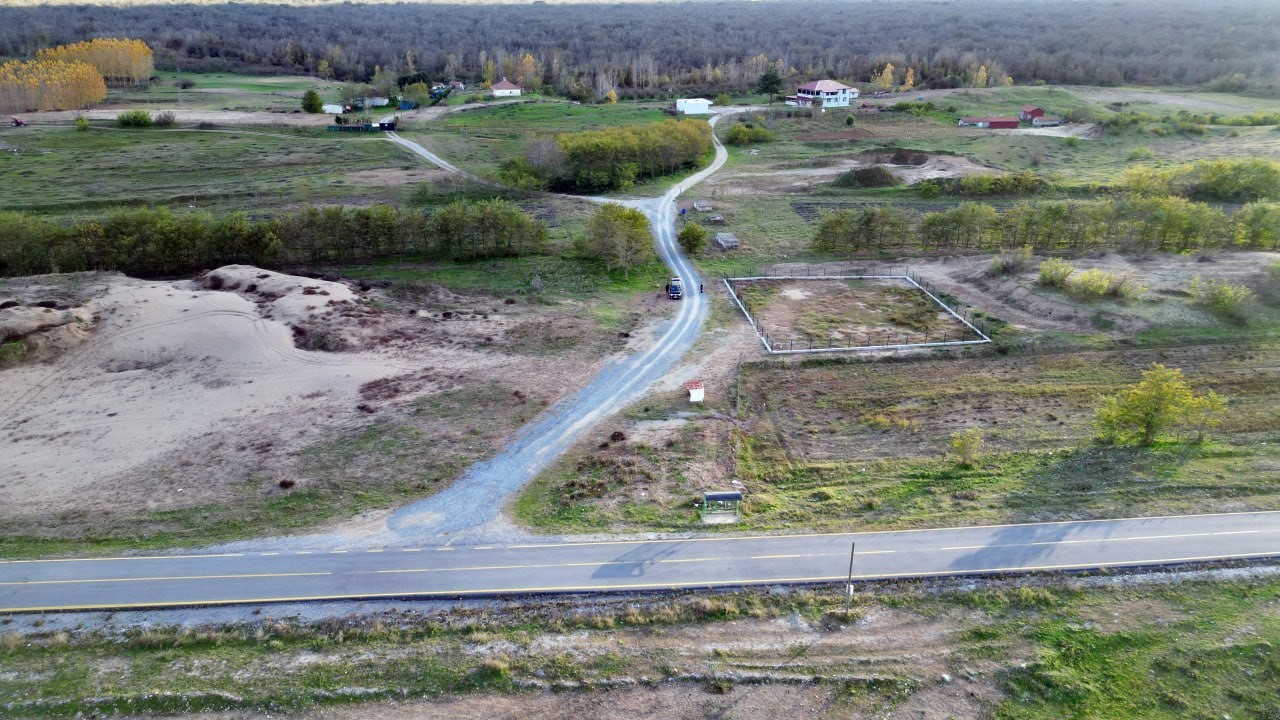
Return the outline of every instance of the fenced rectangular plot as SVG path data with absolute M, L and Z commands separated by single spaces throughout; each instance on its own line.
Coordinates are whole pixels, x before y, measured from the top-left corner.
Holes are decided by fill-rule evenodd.
M 900 275 L 776 276 L 726 277 L 725 285 L 770 354 L 832 352 L 968 345 L 991 342 L 988 336 L 966 316 L 945 304 L 925 283 L 917 281 L 909 273 Z

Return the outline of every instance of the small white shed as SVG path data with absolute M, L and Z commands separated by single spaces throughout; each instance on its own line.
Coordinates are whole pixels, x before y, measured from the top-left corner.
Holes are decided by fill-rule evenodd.
M 344 111 L 344 106 L 340 104 L 324 104 L 322 107 L 322 112 L 326 114 L 342 114 Z
M 699 380 L 692 380 L 684 384 L 689 393 L 689 401 L 692 403 L 699 403 L 704 402 L 704 393 L 705 391 L 703 381 Z
M 713 103 L 709 100 L 702 98 L 682 98 L 675 101 L 675 109 L 678 114 L 693 115 L 703 115 L 710 114 L 710 107 Z

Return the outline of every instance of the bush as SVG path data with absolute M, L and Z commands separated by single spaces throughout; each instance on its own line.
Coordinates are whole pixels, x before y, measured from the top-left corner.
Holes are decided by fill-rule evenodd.
M 840 175 L 834 182 L 837 187 L 868 188 L 893 187 L 902 183 L 887 167 L 877 165 L 868 167 L 855 168 Z
M 179 78 L 175 80 L 175 85 L 180 89 L 188 89 L 195 86 L 196 82 L 189 78 Z
M 1112 277 L 1110 273 L 1097 268 L 1092 268 L 1080 272 L 1066 281 L 1066 288 L 1069 294 L 1078 299 L 1086 301 L 1093 301 L 1106 296 Z
M 689 223 L 682 228 L 678 235 L 678 241 L 687 254 L 691 255 L 695 254 L 705 248 L 708 242 L 708 232 L 700 225 L 696 223 Z
M 950 448 L 958 463 L 964 467 L 971 467 L 977 464 L 984 441 L 982 430 L 976 427 L 953 433 L 950 438 Z
M 1244 285 L 1235 285 L 1219 279 L 1202 280 L 1198 274 L 1190 281 L 1189 290 L 1194 302 L 1221 316 L 1240 320 L 1245 306 L 1254 299 L 1254 292 Z M 1269 270 L 1269 274 L 1275 275 L 1275 264 Z
M 771 141 L 773 137 L 772 133 L 765 128 L 749 123 L 737 123 L 727 132 L 726 143 L 732 145 L 744 145 Z
M 154 125 L 158 127 L 172 127 L 176 121 L 176 115 L 171 111 L 163 111 L 155 114 L 153 121 Z
M 1067 261 L 1057 258 L 1049 258 L 1040 264 L 1038 283 L 1044 286 L 1058 288 L 1064 288 L 1068 278 L 1076 269 Z
M 994 276 L 1010 274 L 1023 271 L 1029 264 L 1032 254 L 1032 248 L 1029 244 L 1019 249 L 1001 253 L 993 258 L 989 273 Z
M 153 119 L 148 111 L 140 110 L 120 112 L 116 117 L 116 125 L 123 128 L 150 128 L 153 124 Z
M 82 116 L 77 116 L 74 121 L 74 126 L 77 131 L 87 131 L 91 128 L 88 119 Z
M 1095 411 L 1095 425 L 1100 441 L 1108 443 L 1123 443 L 1132 442 L 1142 445 L 1150 445 L 1165 427 L 1180 426 L 1197 431 L 1202 439 L 1205 430 L 1219 424 L 1227 401 L 1211 391 L 1203 396 L 1195 396 L 1183 378 L 1181 370 L 1155 364 L 1144 373 L 1141 381 L 1115 395 L 1101 397 Z
M 1129 161 L 1148 160 L 1154 158 L 1154 153 L 1150 148 L 1143 146 L 1138 146 L 1131 150 L 1127 158 Z
M 0 368 L 5 368 L 17 365 L 21 363 L 26 359 L 28 350 L 26 343 L 22 340 L 7 341 L 9 342 L 0 343 Z

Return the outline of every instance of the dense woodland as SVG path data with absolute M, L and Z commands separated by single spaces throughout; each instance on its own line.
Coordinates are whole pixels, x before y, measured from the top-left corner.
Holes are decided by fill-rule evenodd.
M 1264 1 L 1136 0 L 1131 2 L 1004 0 L 818 2 L 701 2 L 609 5 L 532 3 L 528 5 L 340 4 L 311 7 L 248 4 L 0 8 L 0 57 L 31 57 L 42 48 L 102 36 L 139 37 L 155 48 L 157 68 L 312 74 L 344 80 L 369 80 L 378 67 L 399 72 L 424 71 L 434 78 L 476 81 L 502 74 L 561 93 L 650 97 L 668 92 L 749 89 L 769 63 L 779 62 L 787 79 L 829 77 L 866 83 L 892 62 L 900 73 L 912 68 L 917 88 L 978 84 L 980 66 L 989 84 L 1010 76 L 1017 82 L 1210 85 L 1233 91 L 1278 92 L 1280 78 L 1280 4 Z

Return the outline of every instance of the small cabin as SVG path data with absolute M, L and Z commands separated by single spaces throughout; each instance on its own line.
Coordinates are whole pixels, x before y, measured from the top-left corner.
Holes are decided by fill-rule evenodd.
M 704 402 L 704 397 L 705 389 L 703 381 L 699 380 L 694 380 L 686 382 L 684 386 L 689 393 L 689 401 L 692 403 L 699 403 Z
M 740 243 L 739 238 L 733 233 L 727 231 L 722 233 L 716 233 L 714 240 L 715 245 L 719 248 L 723 250 L 735 249 L 739 247 Z
M 693 209 L 697 212 L 708 212 L 713 209 L 712 205 L 707 201 L 701 200 L 693 201 Z

